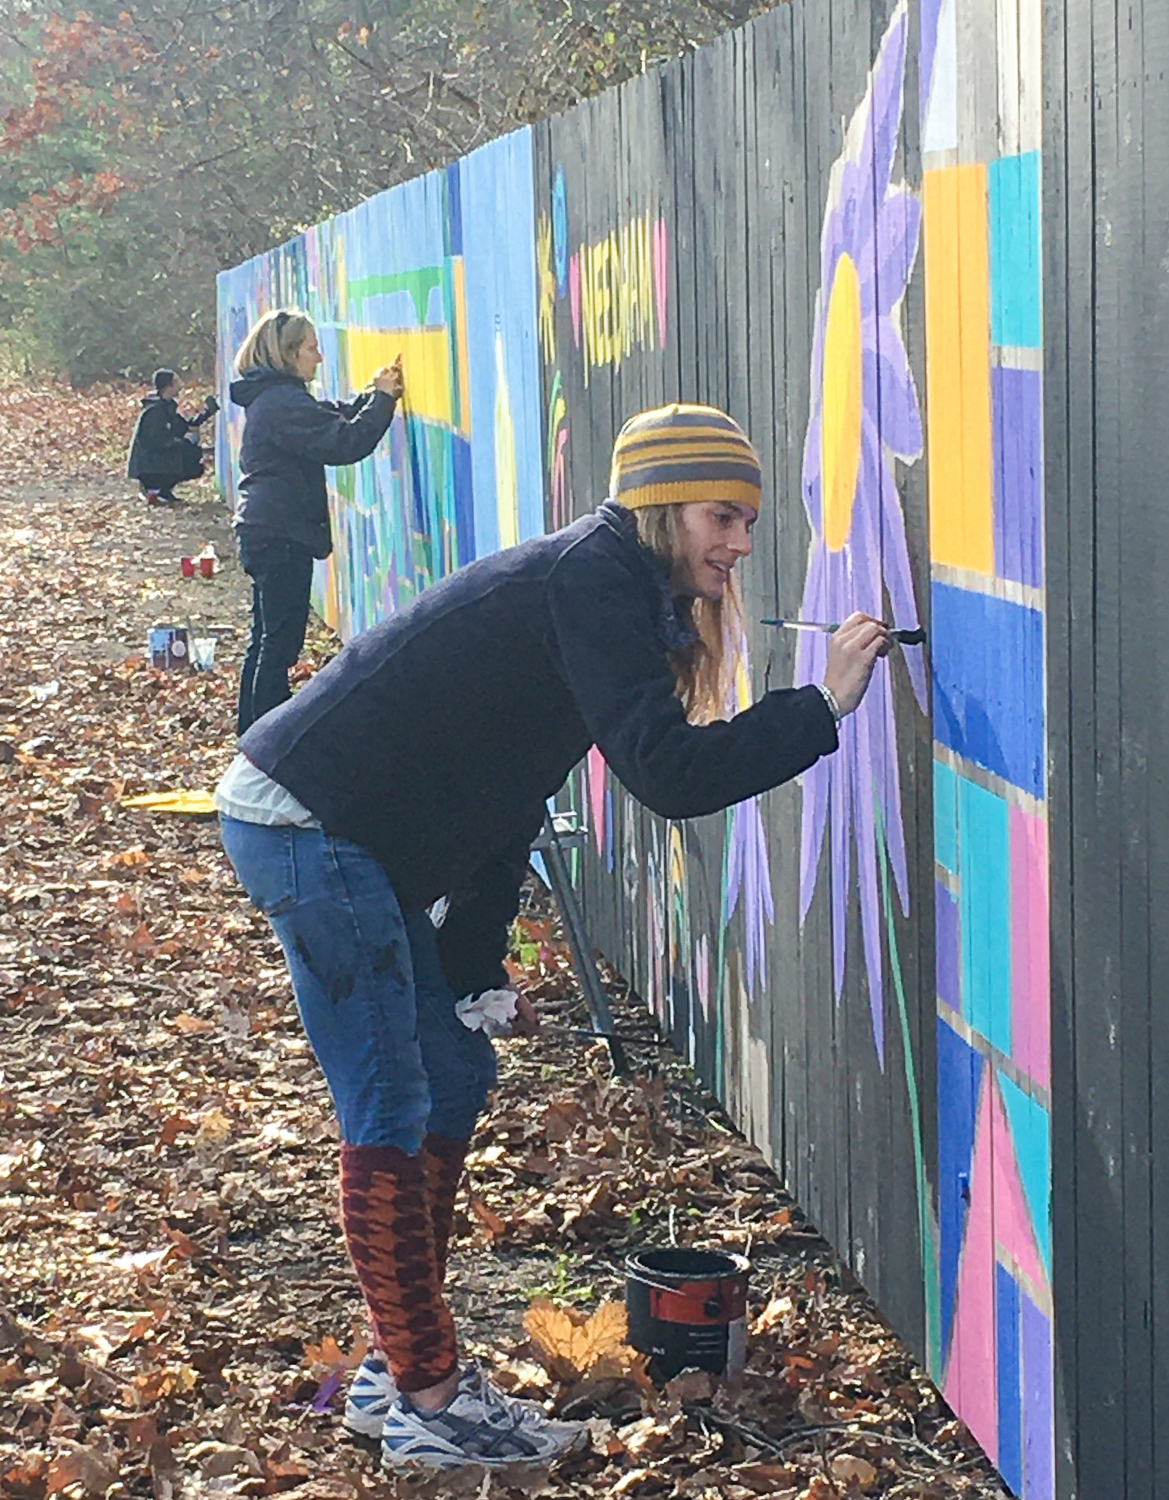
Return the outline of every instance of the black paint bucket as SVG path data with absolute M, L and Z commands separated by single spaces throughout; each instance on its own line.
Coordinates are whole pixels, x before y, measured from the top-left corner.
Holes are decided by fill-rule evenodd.
M 688 1368 L 702 1369 L 727 1378 L 741 1373 L 745 1360 L 746 1316 L 749 1263 L 742 1255 L 696 1249 L 668 1248 L 637 1253 L 627 1257 L 625 1298 L 628 1315 L 628 1336 L 631 1346 L 650 1356 L 650 1373 L 661 1382 Z

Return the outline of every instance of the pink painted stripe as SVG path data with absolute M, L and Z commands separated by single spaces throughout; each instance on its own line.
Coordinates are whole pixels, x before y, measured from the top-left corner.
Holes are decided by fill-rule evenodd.
M 598 855 L 603 854 L 606 833 L 605 798 L 605 778 L 606 762 L 598 746 L 592 745 L 587 753 L 587 778 L 592 827 Z
M 1048 842 L 1046 817 L 1011 807 L 1010 816 L 1011 988 L 1012 1004 L 1011 1045 L 1013 1062 L 1045 1089 L 1050 1083 L 1050 935 L 1048 889 Z

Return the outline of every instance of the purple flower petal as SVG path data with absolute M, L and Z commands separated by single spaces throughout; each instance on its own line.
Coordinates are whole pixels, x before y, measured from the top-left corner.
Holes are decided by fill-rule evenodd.
M 832 879 L 830 883 L 833 954 L 834 997 L 839 1001 L 843 988 L 843 983 L 848 899 L 851 880 L 851 851 L 849 789 L 847 761 L 839 762 L 839 751 L 830 766 L 830 836 Z
M 800 856 L 799 921 L 803 926 L 814 894 L 830 796 L 830 760 L 821 760 L 803 775 L 802 782 L 801 845 Z
M 885 198 L 891 176 L 901 125 L 907 30 L 907 16 L 905 5 L 901 4 L 883 39 L 881 50 L 873 69 L 869 101 L 869 114 L 858 159 L 869 175 L 870 191 L 861 197 L 861 215 L 857 225 L 858 237 L 871 238 L 877 210 Z
M 878 349 L 864 351 L 862 358 L 866 414 L 879 426 L 880 438 L 886 447 L 904 459 L 915 460 L 922 454 L 923 434 L 915 389 L 903 346 L 897 335 L 888 336 L 890 325 L 883 319 L 885 337 L 880 339 Z
M 909 886 L 899 778 L 899 764 L 896 752 L 896 727 L 890 668 L 887 660 L 880 663 L 870 693 L 874 698 L 874 718 L 879 719 L 886 752 L 877 760 L 882 772 L 877 791 L 880 798 L 888 852 L 902 913 L 907 915 L 909 908 Z
M 810 420 L 805 439 L 803 461 L 802 495 L 809 524 L 812 531 L 813 546 L 817 545 L 822 534 L 821 469 L 821 418 L 818 411 Z
M 877 281 L 879 292 L 878 311 L 887 316 L 905 292 L 917 256 L 921 219 L 921 207 L 917 198 L 907 191 L 899 191 L 888 195 L 879 212 L 875 242 L 877 249 Z
M 901 628 L 913 628 L 920 621 L 908 551 L 900 496 L 888 461 L 882 453 L 879 462 L 879 488 L 881 521 L 884 537 L 883 553 L 885 585 L 888 591 L 894 624 Z M 906 647 L 903 652 L 915 697 L 922 712 L 928 711 L 921 647 Z
M 852 757 L 853 796 L 862 936 L 874 1041 L 880 1065 L 884 1070 L 884 1028 L 882 952 L 875 830 L 873 815 L 875 784 L 879 773 L 873 759 L 888 749 L 872 736 L 872 712 L 857 715 L 853 730 L 855 741 Z

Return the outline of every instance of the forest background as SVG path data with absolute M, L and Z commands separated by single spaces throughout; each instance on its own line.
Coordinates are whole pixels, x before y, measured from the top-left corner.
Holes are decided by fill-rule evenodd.
M 53 8 L 39 0 L 0 0 L 0 374 L 65 376 L 77 387 L 105 377 L 143 378 L 159 363 L 207 376 L 214 363 L 215 274 L 394 183 L 449 161 L 510 128 L 542 118 L 750 19 L 769 5 L 755 0 L 230 0 L 98 0 L 85 12 Z

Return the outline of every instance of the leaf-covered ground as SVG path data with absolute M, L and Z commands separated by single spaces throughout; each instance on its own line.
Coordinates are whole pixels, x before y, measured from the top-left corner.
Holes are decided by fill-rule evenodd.
M 621 1028 L 647 1038 L 632 1050 L 644 1076 L 615 1082 L 603 1047 L 578 1034 L 587 1019 L 542 902 L 532 896 L 518 969 L 546 1019 L 540 1038 L 503 1044 L 501 1089 L 476 1141 L 461 1199 L 450 1292 L 466 1342 L 510 1388 L 592 1422 L 593 1452 L 546 1475 L 468 1475 L 422 1484 L 381 1477 L 374 1447 L 345 1437 L 337 1417 L 346 1367 L 361 1357 L 365 1327 L 335 1216 L 335 1133 L 325 1089 L 298 1026 L 277 947 L 234 884 L 210 821 L 153 816 L 121 807 L 121 797 L 162 788 L 210 786 L 232 754 L 233 677 L 244 641 L 247 586 L 233 563 L 224 512 L 204 485 L 179 510 L 146 509 L 112 473 L 134 404 L 123 391 L 87 401 L 49 389 L 34 403 L 19 440 L 0 422 L 0 459 L 10 480 L 0 492 L 0 1035 L 0 1495 L 23 1500 L 59 1495 L 176 1499 L 289 1492 L 306 1500 L 377 1500 L 397 1494 L 703 1497 L 1000 1497 L 1006 1493 L 910 1357 L 808 1227 L 759 1156 L 743 1143 L 655 1039 L 643 1010 L 613 985 Z M 619 1345 L 623 1256 L 671 1238 L 749 1251 L 753 1269 L 748 1373 L 735 1390 L 689 1375 L 657 1393 Z M 219 631 L 217 669 L 198 676 L 152 670 L 143 659 L 145 629 L 160 619 Z M 211 540 L 226 563 L 213 579 L 181 579 L 177 560 Z M 6 413 L 20 404 L 10 387 L 0 391 Z

